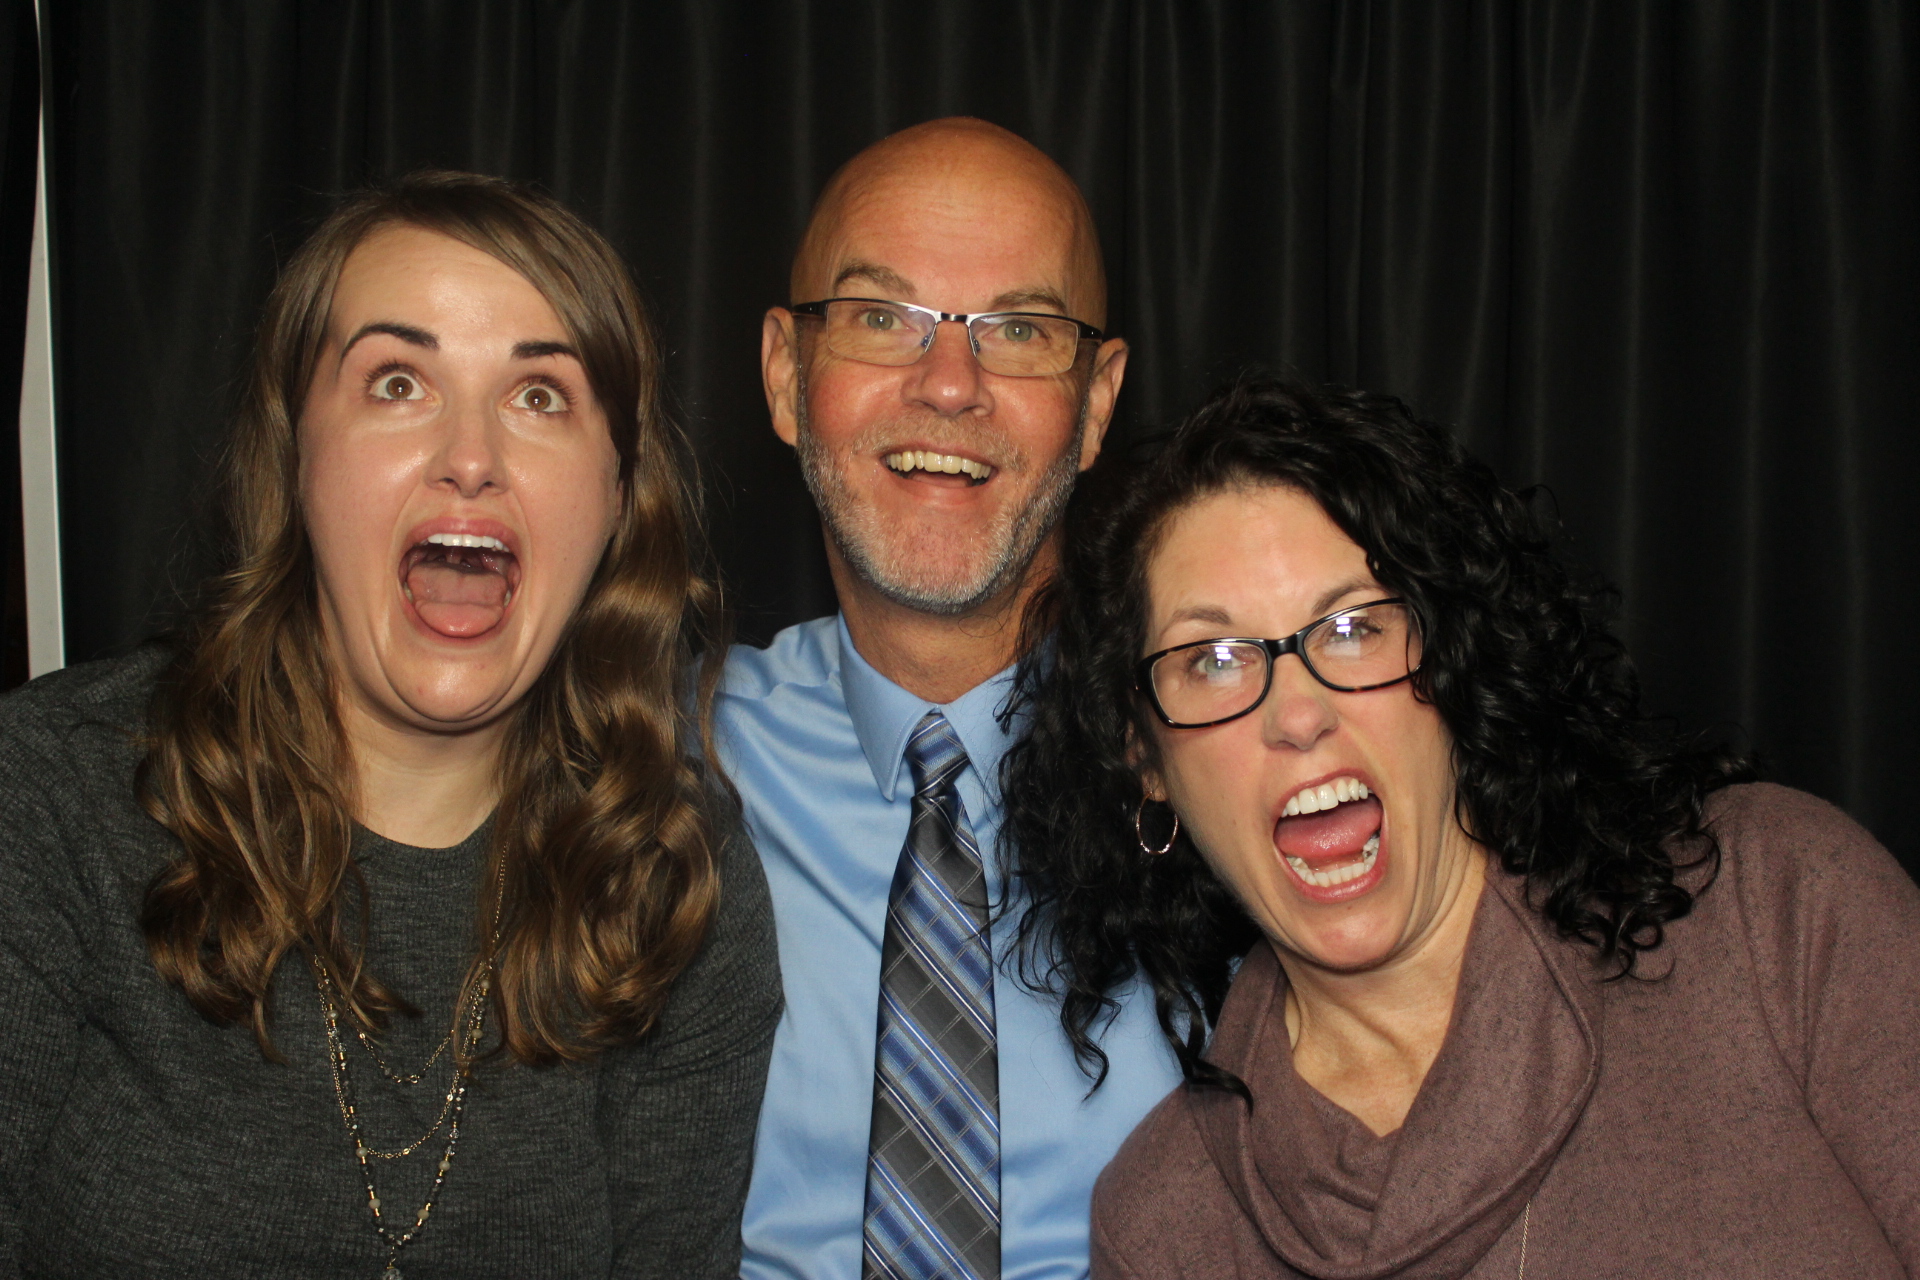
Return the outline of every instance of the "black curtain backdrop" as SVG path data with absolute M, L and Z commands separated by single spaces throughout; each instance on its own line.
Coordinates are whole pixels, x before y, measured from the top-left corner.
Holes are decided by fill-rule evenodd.
M 23 349 L 36 185 L 40 83 L 33 0 L 8 0 L 0 6 L 0 405 L 18 406 L 22 368 L 18 355 Z M 28 674 L 25 577 L 20 459 L 16 434 L 0 430 L 0 690 L 24 682 Z
M 1093 202 L 1114 283 L 1113 327 L 1134 343 L 1120 431 L 1171 420 L 1221 377 L 1252 363 L 1398 394 L 1458 429 L 1513 484 L 1551 487 L 1575 558 L 1613 577 L 1652 706 L 1695 728 L 1744 733 L 1778 777 L 1844 804 L 1917 868 L 1920 820 L 1902 798 L 1919 760 L 1914 537 L 1920 274 L 1916 266 L 1916 13 L 1892 0 L 1537 0 L 1503 3 L 914 0 L 908 3 L 683 3 L 66 0 L 47 9 L 67 631 L 73 660 L 114 651 L 157 625 L 198 562 L 187 527 L 274 267 L 339 190 L 422 165 L 454 166 L 536 180 L 599 224 L 632 261 L 666 335 L 679 410 L 703 456 L 717 545 L 748 638 L 833 607 L 815 520 L 792 459 L 767 428 L 756 369 L 759 314 L 784 297 L 786 261 L 820 182 L 854 150 L 889 131 L 935 115 L 975 113 L 1026 134 L 1071 170 Z

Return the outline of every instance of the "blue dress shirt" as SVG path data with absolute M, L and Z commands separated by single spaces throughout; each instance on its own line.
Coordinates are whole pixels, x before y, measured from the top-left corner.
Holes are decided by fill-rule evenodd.
M 786 1003 L 776 1036 L 744 1222 L 743 1275 L 751 1280 L 859 1280 L 883 930 L 891 882 L 908 827 L 913 784 L 902 763 L 906 739 L 932 705 L 890 682 L 858 655 L 843 622 L 833 616 L 786 629 L 764 651 L 738 645 L 730 655 L 715 711 L 721 756 L 744 800 L 747 825 L 761 854 L 772 891 Z M 1002 1280 L 1079 1280 L 1087 1274 L 1089 1199 L 1094 1180 L 1132 1128 L 1180 1079 L 1154 1019 L 1150 992 L 1141 984 L 1125 993 L 1120 1014 L 1101 1036 L 1111 1072 L 1093 1096 L 1060 1026 L 1058 1000 L 1037 995 L 1021 983 L 1008 956 L 1019 904 L 994 933 L 1001 1139 Z M 971 758 L 957 785 L 986 860 L 989 891 L 997 903 L 1002 883 L 994 852 L 1002 817 L 996 775 L 1010 741 L 995 717 L 1011 686 L 1010 669 L 942 708 Z

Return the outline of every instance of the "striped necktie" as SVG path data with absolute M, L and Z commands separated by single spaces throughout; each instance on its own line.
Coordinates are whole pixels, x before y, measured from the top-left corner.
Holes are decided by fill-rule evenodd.
M 915 784 L 909 832 L 892 885 L 883 943 L 874 1097 L 865 1214 L 863 1280 L 996 1280 L 1000 1276 L 998 1075 L 991 951 L 987 933 L 987 896 L 982 860 L 954 783 L 968 758 L 943 713 L 930 710 L 915 729 L 905 753 Z

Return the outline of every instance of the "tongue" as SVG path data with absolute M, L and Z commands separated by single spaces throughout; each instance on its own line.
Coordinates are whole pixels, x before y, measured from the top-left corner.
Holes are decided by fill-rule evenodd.
M 1281 818 L 1276 825 L 1275 842 L 1281 852 L 1312 865 L 1348 860 L 1362 856 L 1363 846 L 1381 827 L 1382 811 L 1378 798 L 1370 796 L 1362 800 L 1345 802 L 1312 814 Z
M 413 565 L 407 573 L 406 583 L 417 613 L 430 629 L 453 638 L 481 635 L 498 624 L 505 613 L 510 587 L 494 556 L 452 555 L 442 558 L 427 559 Z

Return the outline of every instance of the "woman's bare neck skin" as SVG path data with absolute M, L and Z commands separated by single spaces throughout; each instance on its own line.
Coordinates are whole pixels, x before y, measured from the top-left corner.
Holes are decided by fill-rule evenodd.
M 472 834 L 492 811 L 498 799 L 497 764 L 505 727 L 504 717 L 483 728 L 462 733 L 436 734 L 393 724 L 370 713 L 348 697 L 342 708 L 344 727 L 357 772 L 356 817 L 369 831 L 398 843 L 426 848 L 447 848 L 458 844 Z
M 1275 948 L 1289 982 L 1285 1011 L 1296 1073 L 1312 1087 L 1382 1137 L 1400 1128 L 1447 1036 L 1474 912 L 1486 882 L 1486 861 L 1483 856 L 1466 859 L 1451 902 L 1427 937 L 1385 966 L 1360 973 L 1337 973 L 1312 966 Z

